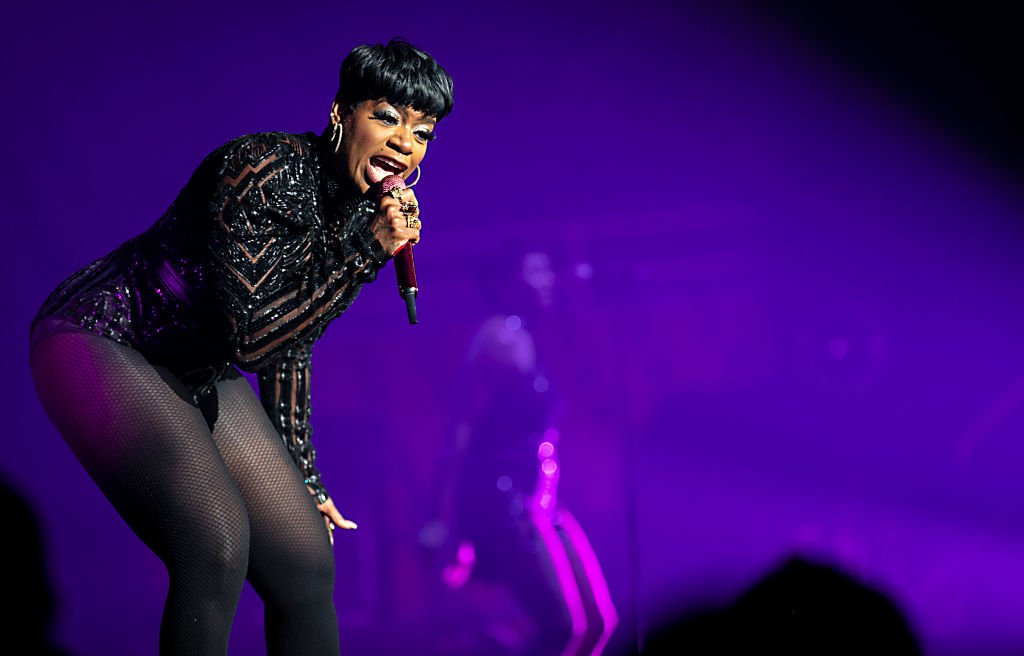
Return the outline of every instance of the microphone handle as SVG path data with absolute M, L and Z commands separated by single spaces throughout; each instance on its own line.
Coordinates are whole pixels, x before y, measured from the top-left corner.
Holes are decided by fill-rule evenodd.
M 418 291 L 412 245 L 407 242 L 394 253 L 394 263 L 400 295 L 404 299 L 410 324 L 418 323 L 415 300 Z M 380 186 L 378 190 L 378 197 L 399 192 L 397 198 L 406 187 L 403 177 L 396 175 L 389 175 L 380 181 Z
M 412 244 L 407 243 L 394 253 L 394 263 L 399 292 L 406 304 L 407 313 L 410 324 L 418 324 L 416 305 L 416 298 L 418 290 Z

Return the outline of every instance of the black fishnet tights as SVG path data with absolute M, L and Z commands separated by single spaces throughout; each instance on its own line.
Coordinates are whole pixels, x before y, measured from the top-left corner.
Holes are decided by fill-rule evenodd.
M 268 654 L 338 654 L 338 630 L 333 598 L 334 560 L 325 526 L 291 458 L 245 379 L 218 382 L 219 413 L 212 433 L 199 410 L 185 400 L 189 396 L 183 385 L 167 371 L 153 366 L 134 350 L 103 337 L 71 332 L 46 336 L 32 348 L 31 367 L 41 404 L 80 462 L 134 532 L 162 559 L 169 573 L 170 585 L 161 625 L 160 654 L 226 654 L 229 632 L 244 579 L 248 579 L 264 601 Z

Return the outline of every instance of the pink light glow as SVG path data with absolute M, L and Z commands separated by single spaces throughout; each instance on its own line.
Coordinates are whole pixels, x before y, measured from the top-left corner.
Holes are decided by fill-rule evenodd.
M 581 562 L 603 624 L 601 635 L 593 650 L 592 654 L 601 654 L 618 624 L 618 616 L 610 595 L 609 589 L 598 559 L 582 528 L 575 519 L 568 511 L 563 509 L 561 513 L 561 520 L 560 525 L 579 556 Z
M 530 517 L 535 525 L 550 558 L 561 591 L 569 612 L 571 624 L 571 636 L 562 651 L 563 655 L 577 654 L 586 630 L 586 615 L 581 594 L 574 575 L 571 562 L 552 522 L 548 511 L 537 504 L 530 503 Z
M 475 563 L 475 549 L 472 542 L 468 541 L 462 541 L 457 550 L 455 563 L 445 566 L 442 572 L 442 580 L 450 589 L 458 589 L 465 585 L 472 573 Z

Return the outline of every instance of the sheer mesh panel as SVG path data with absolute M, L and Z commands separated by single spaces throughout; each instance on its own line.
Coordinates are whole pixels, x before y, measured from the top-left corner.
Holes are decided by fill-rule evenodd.
M 62 333 L 41 339 L 32 350 L 30 365 L 43 408 L 91 477 L 132 529 L 166 564 L 170 583 L 160 634 L 160 654 L 224 654 L 241 588 L 247 574 L 266 604 L 269 653 L 337 654 L 337 623 L 331 596 L 334 562 L 324 524 L 284 447 L 244 379 L 218 382 L 219 414 L 212 435 L 200 411 L 187 401 L 190 393 L 171 373 L 154 367 L 135 351 L 111 340 L 83 333 Z

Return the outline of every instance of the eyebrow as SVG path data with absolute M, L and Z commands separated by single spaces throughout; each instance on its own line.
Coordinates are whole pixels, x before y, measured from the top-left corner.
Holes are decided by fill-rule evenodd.
M 428 115 L 423 115 L 423 117 L 412 122 L 423 122 L 432 124 L 436 124 L 437 121 L 436 118 Z M 403 108 L 401 111 L 408 117 L 411 112 L 416 111 L 410 108 Z

